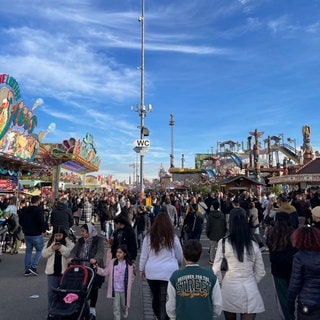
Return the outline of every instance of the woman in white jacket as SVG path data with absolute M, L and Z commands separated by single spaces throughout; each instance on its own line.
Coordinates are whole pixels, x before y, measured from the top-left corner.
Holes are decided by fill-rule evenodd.
M 66 269 L 68 265 L 67 259 L 71 251 L 75 244 L 67 237 L 64 226 L 55 226 L 53 229 L 52 235 L 44 247 L 42 252 L 42 256 L 47 259 L 45 274 L 47 275 L 48 285 L 48 310 L 54 301 L 56 297 L 56 293 L 53 289 L 58 288 L 63 273 Z
M 228 264 L 228 269 L 225 274 L 223 280 L 220 268 L 223 257 L 222 248 L 223 238 L 219 242 L 213 266 L 213 270 L 222 285 L 221 289 L 223 304 L 223 309 L 226 320 L 235 320 L 238 312 L 241 316 L 241 320 L 255 320 L 256 313 L 260 313 L 265 311 L 264 305 L 257 283 L 264 277 L 265 273 L 264 265 L 259 247 L 253 239 L 250 229 L 246 212 L 242 208 L 232 209 L 229 222 L 230 230 L 228 235 L 225 239 L 225 254 Z
M 179 265 L 183 264 L 183 256 L 182 249 L 179 238 L 175 235 L 173 226 L 167 213 L 159 211 L 150 229 L 150 231 L 144 238 L 141 252 L 140 263 L 139 261 L 140 278 L 142 279 L 146 278 L 152 293 L 152 303 L 153 311 L 158 320 L 165 320 L 169 319 L 166 313 L 166 303 L 168 282 L 173 272 L 179 269 Z

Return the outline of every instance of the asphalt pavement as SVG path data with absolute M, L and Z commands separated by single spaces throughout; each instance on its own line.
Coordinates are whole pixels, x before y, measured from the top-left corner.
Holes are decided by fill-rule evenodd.
M 44 271 L 46 260 L 42 258 L 38 268 L 39 276 L 24 277 L 24 250 L 20 249 L 18 254 L 12 255 L 5 253 L 1 256 L 0 269 L 0 320 L 43 320 L 47 318 L 47 280 Z M 138 271 L 137 276 L 134 282 L 128 320 L 153 320 L 153 314 L 151 304 L 151 295 L 146 281 L 140 281 Z M 265 263 L 266 275 L 259 285 L 264 302 L 266 311 L 257 315 L 256 320 L 280 320 L 276 305 L 269 261 L 268 252 L 263 252 L 263 258 Z M 112 301 L 106 298 L 106 284 L 105 282 L 100 290 L 97 305 L 97 320 L 113 320 L 112 305 Z M 201 240 L 203 247 L 203 253 L 200 261 L 200 265 L 210 269 L 209 261 L 208 253 L 209 241 L 203 233 Z M 223 314 L 219 319 L 224 320 Z M 136 262 L 138 266 L 139 255 Z

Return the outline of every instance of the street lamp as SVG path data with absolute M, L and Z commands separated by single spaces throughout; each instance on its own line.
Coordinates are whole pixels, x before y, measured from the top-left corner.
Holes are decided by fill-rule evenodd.
M 174 134 L 173 130 L 175 123 L 174 119 L 174 115 L 172 114 L 170 114 L 170 118 L 169 125 L 171 128 L 171 146 L 170 163 L 170 168 L 174 168 Z
M 141 142 L 145 136 L 149 136 L 149 132 L 148 128 L 146 128 L 144 124 L 144 120 L 148 112 L 152 112 L 152 106 L 150 103 L 146 108 L 144 100 L 144 71 L 145 67 L 144 60 L 144 0 L 142 0 L 141 5 L 142 7 L 141 12 L 141 16 L 137 19 L 141 24 L 141 55 L 140 76 L 140 104 L 134 107 L 131 107 L 131 110 L 139 113 L 140 119 L 140 136 Z M 137 151 L 140 153 L 140 177 L 141 199 L 145 198 L 144 197 L 144 158 L 144 150 L 145 149 L 141 148 Z
M 290 143 L 293 143 L 294 145 L 294 149 L 295 155 L 297 153 L 296 146 L 296 139 L 288 138 L 287 137 L 287 141 Z

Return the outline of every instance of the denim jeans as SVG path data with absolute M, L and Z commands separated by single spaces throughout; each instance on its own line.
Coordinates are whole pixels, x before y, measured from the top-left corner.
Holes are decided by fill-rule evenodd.
M 25 254 L 25 261 L 24 259 L 25 267 L 25 271 L 26 271 L 31 267 L 32 267 L 36 269 L 40 260 L 42 252 L 42 250 L 44 246 L 44 240 L 42 235 L 37 235 L 39 236 L 25 236 L 26 249 Z M 34 247 L 36 251 L 34 256 L 32 260 L 32 253 Z
M 114 224 L 113 220 L 107 220 L 105 224 L 106 228 L 106 240 L 107 240 L 111 239 L 109 238 L 112 237 L 114 230 Z
M 56 289 L 59 285 L 62 277 L 62 275 L 59 276 L 55 275 L 48 275 L 47 279 L 48 285 L 48 310 L 49 310 L 52 303 L 58 299 L 58 294 L 52 289 Z

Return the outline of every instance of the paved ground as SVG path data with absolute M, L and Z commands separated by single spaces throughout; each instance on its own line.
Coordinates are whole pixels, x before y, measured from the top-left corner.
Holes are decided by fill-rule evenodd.
M 39 267 L 40 275 L 37 277 L 24 277 L 24 265 L 23 261 L 24 257 L 23 250 L 20 250 L 19 254 L 15 255 L 6 254 L 2 255 L 0 265 L 0 319 L 3 320 L 42 320 L 46 319 L 47 313 L 47 295 L 46 297 L 47 286 L 46 277 L 44 274 L 45 259 L 41 259 Z M 129 320 L 152 320 L 151 296 L 146 281 L 141 282 L 138 275 L 133 285 L 132 304 L 129 313 Z M 268 259 L 268 253 L 263 254 L 267 275 L 259 286 L 265 303 L 266 311 L 265 313 L 257 315 L 256 320 L 280 320 L 275 304 L 273 287 L 270 272 L 270 267 Z M 109 320 L 113 319 L 112 312 L 112 302 L 106 299 L 106 289 L 104 284 L 100 291 L 97 306 L 97 320 Z M 209 243 L 204 235 L 202 241 L 204 249 L 200 264 L 210 269 L 207 252 Z M 30 298 L 34 295 L 38 295 L 38 298 Z M 220 320 L 225 319 L 221 315 Z

